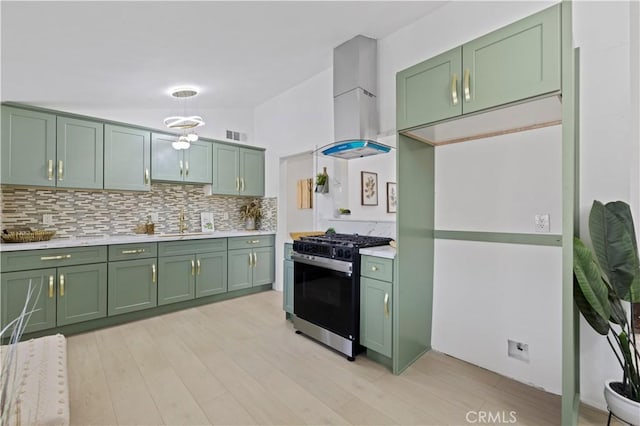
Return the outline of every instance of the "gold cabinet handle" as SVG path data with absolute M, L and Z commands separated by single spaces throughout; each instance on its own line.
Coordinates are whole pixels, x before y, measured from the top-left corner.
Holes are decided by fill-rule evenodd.
M 182 176 L 183 174 L 183 162 L 181 159 L 179 162 L 180 175 Z
M 147 168 L 145 168 L 144 175 L 144 182 L 145 184 L 149 184 L 150 177 L 149 173 L 149 169 Z
M 59 160 L 58 167 L 58 180 L 62 181 L 64 177 L 63 165 L 63 161 L 61 160 Z
M 122 250 L 121 253 L 124 254 L 140 254 L 145 252 L 145 249 L 133 249 L 131 250 Z
M 244 178 L 240 178 L 241 186 L 241 187 L 240 191 L 243 192 L 245 191 L 245 185 Z
M 192 276 L 195 276 L 195 264 L 194 260 L 191 260 L 191 272 Z
M 185 161 L 185 168 L 186 176 L 190 175 L 189 174 L 189 162 L 187 161 Z
M 469 69 L 466 69 L 464 75 L 464 93 L 465 101 L 468 102 L 470 101 L 470 73 Z
M 247 244 L 256 244 L 260 242 L 260 240 L 247 240 Z
M 377 266 L 372 266 L 371 270 L 374 272 L 378 271 L 378 270 Z
M 54 277 L 55 276 L 51 275 L 49 277 L 49 298 L 53 298 L 54 296 Z
M 58 260 L 69 259 L 71 258 L 71 254 L 66 254 L 68 255 L 47 256 L 42 256 L 40 259 L 44 261 L 49 260 Z
M 200 275 L 201 271 L 201 263 L 200 259 L 197 259 L 197 275 Z
M 53 180 L 53 160 L 48 160 L 48 180 L 51 181 Z
M 59 280 L 60 288 L 60 296 L 64 296 L 65 290 L 64 285 L 65 287 L 65 279 L 63 274 L 60 274 Z
M 389 295 L 387 292 L 384 297 L 384 314 L 386 318 L 389 318 L 390 313 L 389 310 Z
M 240 178 L 238 177 L 236 177 L 236 191 L 240 191 Z
M 154 264 L 152 264 L 152 283 L 156 283 L 156 265 Z
M 257 267 L 257 255 L 255 252 L 253 253 L 254 261 L 253 266 L 256 267 Z
M 458 104 L 457 83 L 457 74 L 454 73 L 452 77 L 451 86 L 451 92 L 453 106 Z
M 249 253 L 248 258 L 249 256 L 249 266 L 252 267 L 253 265 L 253 260 L 252 253 Z

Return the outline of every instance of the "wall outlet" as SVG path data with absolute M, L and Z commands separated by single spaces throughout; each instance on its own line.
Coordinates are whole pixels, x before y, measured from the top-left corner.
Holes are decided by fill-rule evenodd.
M 51 214 L 43 214 L 42 221 L 43 224 L 46 225 L 53 225 L 53 215 Z
M 528 344 L 511 340 L 509 338 L 508 343 L 508 356 L 529 363 L 529 351 Z
M 536 214 L 534 218 L 534 220 L 535 232 L 546 233 L 550 232 L 550 215 L 548 214 Z
M 155 212 L 150 214 L 151 220 L 151 221 L 155 223 L 159 222 L 159 213 Z
M 229 215 L 228 212 L 224 212 L 223 214 L 223 218 L 224 220 L 228 220 L 229 219 Z

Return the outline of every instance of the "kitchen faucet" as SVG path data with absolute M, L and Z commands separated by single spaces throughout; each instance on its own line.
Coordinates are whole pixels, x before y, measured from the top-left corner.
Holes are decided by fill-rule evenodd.
M 179 218 L 179 232 L 182 233 L 188 228 L 186 224 L 185 223 L 184 208 L 182 208 L 180 209 Z

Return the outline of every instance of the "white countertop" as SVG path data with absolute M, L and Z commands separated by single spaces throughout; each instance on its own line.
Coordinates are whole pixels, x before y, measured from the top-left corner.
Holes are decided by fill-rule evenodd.
M 362 255 L 367 255 L 385 258 L 394 259 L 396 255 L 396 249 L 388 245 L 386 246 L 379 246 L 359 249 L 359 253 Z
M 249 231 L 241 230 L 239 231 L 218 231 L 207 233 L 186 233 L 182 235 L 176 233 L 168 234 L 155 234 L 151 235 L 141 234 L 78 238 L 54 238 L 48 241 L 28 243 L 0 243 L 0 252 L 57 248 L 64 248 L 84 246 L 92 246 L 139 243 L 158 242 L 181 240 L 191 240 L 217 238 L 238 237 L 261 235 L 273 235 L 276 231 Z

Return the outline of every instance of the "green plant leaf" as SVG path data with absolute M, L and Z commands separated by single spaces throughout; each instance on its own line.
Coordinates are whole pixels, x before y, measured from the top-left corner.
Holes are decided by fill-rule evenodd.
M 584 317 L 592 326 L 595 330 L 601 334 L 607 334 L 609 327 L 608 323 L 611 313 L 611 309 L 608 296 L 609 288 L 602 278 L 601 273 L 592 253 L 579 238 L 574 238 L 574 244 L 573 248 L 574 258 L 574 297 L 579 308 Z M 601 324 L 603 321 L 605 325 Z
M 630 208 L 627 203 L 620 201 L 616 201 L 605 204 L 606 209 L 615 215 L 622 221 L 630 236 L 631 242 L 633 246 L 633 258 L 635 262 L 631 269 L 636 271 L 635 277 L 630 285 L 629 295 L 624 299 L 632 303 L 640 303 L 640 261 L 635 230 Z
M 598 201 L 594 201 L 589 218 L 589 229 L 594 249 L 600 266 L 618 297 L 625 299 L 629 298 L 631 286 L 638 275 L 638 261 L 636 252 L 631 238 L 633 226 L 631 224 L 631 233 L 624 220 L 619 219 L 620 205 L 616 204 L 613 208 L 616 212 L 610 210 Z

